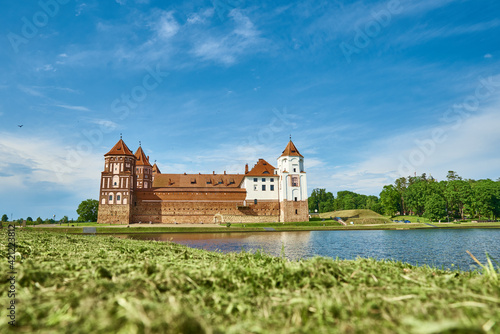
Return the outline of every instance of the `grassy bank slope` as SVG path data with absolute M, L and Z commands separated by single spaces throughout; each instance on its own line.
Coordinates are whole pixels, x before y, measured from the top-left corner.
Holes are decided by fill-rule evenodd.
M 322 218 L 336 217 L 340 217 L 348 223 L 351 221 L 355 224 L 381 224 L 391 222 L 390 220 L 383 216 L 371 210 L 365 209 L 357 209 L 355 210 L 342 210 L 324 213 L 321 213 L 320 216 Z
M 16 290 L 18 331 L 46 333 L 58 332 L 79 333 L 151 333 L 158 332 L 181 333 L 368 333 L 467 333 L 500 332 L 497 322 L 500 317 L 500 288 L 497 280 L 490 275 L 444 271 L 398 263 L 361 259 L 354 261 L 339 261 L 323 258 L 294 262 L 261 254 L 235 253 L 227 255 L 191 249 L 171 243 L 124 240 L 111 237 L 95 237 L 28 231 L 17 231 L 18 251 L 24 258 L 16 263 L 17 277 Z M 7 305 L 7 288 L 0 289 L 2 305 Z M 8 318 L 1 314 L 0 329 L 8 328 Z M 7 260 L 0 261 L 0 271 L 8 273 Z M 1 242 L 6 245 L 6 233 L 2 233 Z M 6 260 L 6 248 L 2 248 L 2 255 Z

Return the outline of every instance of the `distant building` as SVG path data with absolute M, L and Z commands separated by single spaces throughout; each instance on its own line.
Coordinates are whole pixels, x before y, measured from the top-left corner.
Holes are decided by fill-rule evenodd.
M 121 138 L 112 149 L 104 155 L 104 170 L 101 174 L 98 219 L 98 223 L 136 223 L 140 222 L 169 223 L 276 222 L 285 222 L 308 221 L 308 210 L 306 173 L 304 167 L 304 159 L 291 140 L 277 161 L 277 169 L 261 158 L 250 171 L 246 164 L 244 174 L 183 174 L 162 174 L 156 163 L 152 165 L 140 146 L 134 155 Z

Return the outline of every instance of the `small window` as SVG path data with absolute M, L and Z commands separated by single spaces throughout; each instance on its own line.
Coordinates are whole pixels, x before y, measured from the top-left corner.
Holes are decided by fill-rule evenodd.
M 256 185 L 254 185 L 254 191 L 257 191 L 258 186 Z
M 298 177 L 292 177 L 291 181 L 292 183 L 292 187 L 298 187 L 299 185 Z
M 258 182 L 258 178 L 254 178 L 253 180 L 254 182 Z
M 270 191 L 274 191 L 274 185 L 270 185 Z
M 266 178 L 262 178 L 262 182 L 266 182 Z
M 113 195 L 109 195 L 109 201 L 112 201 L 113 199 Z
M 257 202 L 257 199 L 254 199 L 254 203 L 256 206 Z
M 274 182 L 274 178 L 272 178 L 271 177 L 270 182 Z
M 266 185 L 262 185 L 262 191 L 265 191 L 266 189 Z
M 293 168 L 293 171 L 296 172 L 296 168 Z
M 295 196 L 294 201 L 296 201 L 297 203 L 298 199 L 297 196 L 296 198 Z
M 120 195 L 117 195 L 117 201 L 120 201 L 121 197 Z
M 295 213 L 296 214 L 298 214 L 298 210 L 296 208 Z

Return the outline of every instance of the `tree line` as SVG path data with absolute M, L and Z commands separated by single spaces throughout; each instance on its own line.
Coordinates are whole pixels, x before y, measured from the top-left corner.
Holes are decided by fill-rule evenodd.
M 371 196 L 359 194 L 349 191 L 338 191 L 336 199 L 331 192 L 326 192 L 326 189 L 314 189 L 308 200 L 309 210 L 311 212 L 316 212 L 321 213 L 342 210 L 365 209 L 369 209 L 382 214 L 383 212 L 383 208 L 378 197 L 371 195 Z
M 79 216 L 76 222 L 96 222 L 98 213 L 98 200 L 88 199 L 81 202 L 78 207 L 76 211 Z M 26 225 L 45 224 L 51 224 L 60 223 L 62 224 L 70 222 L 68 216 L 63 216 L 58 222 L 54 219 L 47 219 L 43 220 L 40 216 L 35 221 L 33 218 L 29 217 L 26 218 Z M 1 223 L 7 223 L 9 220 L 7 214 L 3 214 L 1 218 Z M 24 218 L 21 218 L 11 221 L 20 225 L 24 223 Z M 70 221 L 73 222 L 73 220 Z
M 379 197 L 359 194 L 349 191 L 339 191 L 336 198 L 324 189 L 314 189 L 309 199 L 309 211 L 321 213 L 340 210 L 361 209 L 369 209 L 381 214 L 390 216 L 405 215 L 413 215 L 422 216 L 435 221 L 448 218 L 453 219 L 495 219 L 500 216 L 500 179 L 496 181 L 489 179 L 476 180 L 463 178 L 453 171 L 449 171 L 445 180 L 439 182 L 431 176 L 427 177 L 425 173 L 420 176 L 401 177 L 395 180 L 394 184 L 384 186 Z
M 385 185 L 380 195 L 380 201 L 384 210 L 384 214 L 392 216 L 398 214 L 423 216 L 435 220 L 447 218 L 460 219 L 472 218 L 483 219 L 496 219 L 500 214 L 500 182 L 489 179 L 476 180 L 463 178 L 453 171 L 449 171 L 446 180 L 438 181 L 431 177 L 427 177 L 425 173 L 420 176 L 408 177 L 403 177 L 396 180 L 393 185 Z

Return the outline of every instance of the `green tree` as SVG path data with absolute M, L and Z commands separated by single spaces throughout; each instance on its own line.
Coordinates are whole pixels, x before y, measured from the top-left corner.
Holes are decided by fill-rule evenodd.
M 407 188 L 404 195 L 405 202 L 408 210 L 409 210 L 415 214 L 420 216 L 424 213 L 426 201 L 427 193 L 427 182 L 419 179 L 413 179 L 412 177 L 410 185 Z
M 311 195 L 308 199 L 308 204 L 310 212 L 315 212 L 316 209 L 320 213 L 332 211 L 334 210 L 334 195 L 330 192 L 326 192 L 326 189 L 317 188 L 312 191 Z
M 68 223 L 69 219 L 68 216 L 63 216 L 59 222 L 62 224 Z
M 439 194 L 435 193 L 427 198 L 425 205 L 425 214 L 424 216 L 434 221 L 446 217 L 447 214 L 446 209 L 446 202 L 443 196 Z
M 98 200 L 88 199 L 86 200 L 81 202 L 77 210 L 76 210 L 79 216 L 78 220 L 81 221 L 86 221 L 95 222 L 97 221 L 98 211 Z
M 39 217 L 36 219 L 36 223 L 38 224 L 42 224 L 43 223 L 43 219 L 42 221 L 41 217 Z
M 451 212 L 454 217 L 459 217 L 464 220 L 465 216 L 465 208 L 471 205 L 472 201 L 472 187 L 468 181 L 456 179 L 456 180 L 447 181 L 446 186 L 444 192 L 445 198 L 448 204 L 448 211 Z
M 472 202 L 471 207 L 477 216 L 481 217 L 485 217 L 494 218 L 500 215 L 500 190 L 499 183 L 488 179 L 484 180 L 479 180 L 472 183 Z
M 33 222 L 33 219 L 31 217 L 27 217 L 26 221 L 29 222 Z
M 395 188 L 398 192 L 400 197 L 401 205 L 401 214 L 406 214 L 407 208 L 406 210 L 405 201 L 405 193 L 407 189 L 408 185 L 408 180 L 404 177 L 400 177 L 402 178 L 398 178 L 395 182 Z
M 448 181 L 451 181 L 462 180 L 462 176 L 461 178 L 456 172 L 452 171 L 448 171 L 447 178 Z
M 2 222 L 8 222 L 8 216 L 5 214 L 4 213 L 1 219 Z
M 400 194 L 394 185 L 385 185 L 380 195 L 380 200 L 382 208 L 383 214 L 391 216 L 395 216 L 397 212 L 401 212 L 401 199 Z

